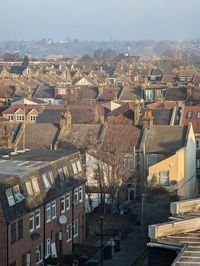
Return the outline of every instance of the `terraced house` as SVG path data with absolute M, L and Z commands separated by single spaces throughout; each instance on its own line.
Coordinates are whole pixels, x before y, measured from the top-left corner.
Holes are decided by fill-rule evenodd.
M 69 254 L 73 253 L 75 243 L 81 243 L 85 238 L 85 212 L 84 208 L 85 196 L 85 182 L 80 155 L 77 151 L 68 153 L 59 151 L 32 150 L 24 153 L 11 152 L 10 154 L 1 156 L 0 163 L 0 232 L 1 238 L 0 247 L 1 265 L 23 266 L 38 265 L 43 265 L 44 261 L 49 257 L 57 258 L 65 254 Z

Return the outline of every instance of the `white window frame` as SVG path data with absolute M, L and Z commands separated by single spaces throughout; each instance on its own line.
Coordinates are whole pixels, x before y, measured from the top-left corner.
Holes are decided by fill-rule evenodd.
M 51 239 L 49 238 L 48 237 L 45 241 L 45 258 L 49 258 L 47 257 L 51 256 Z
M 78 227 L 78 221 L 77 217 L 74 221 L 73 226 L 73 236 L 74 238 L 78 236 L 78 230 L 79 232 Z
M 65 196 L 65 195 L 61 197 L 60 202 L 60 210 L 61 214 L 65 213 L 66 209 L 64 208 L 66 208 L 66 204 L 64 203 L 66 203 Z M 62 206 L 63 204 L 63 208 L 62 210 Z
M 8 117 L 9 121 L 13 121 L 14 117 L 13 115 L 8 115 Z
M 35 122 L 37 118 L 37 115 L 30 115 L 30 120 Z
M 32 186 L 35 193 L 35 194 L 40 193 L 40 190 L 37 177 L 35 177 L 31 179 Z
M 31 180 L 27 180 L 25 183 L 26 188 L 27 192 L 27 193 L 29 196 L 33 196 L 34 194 L 33 188 L 32 185 Z
M 36 256 L 36 264 L 38 264 L 42 262 L 42 244 L 38 244 L 40 245 L 37 245 L 35 250 Z M 39 260 L 37 260 L 37 254 L 39 254 Z
M 57 217 L 56 210 L 56 200 L 55 200 L 51 202 L 51 218 L 52 220 L 56 218 Z M 53 215 L 53 209 L 55 209 L 54 213 L 55 211 L 55 213 L 54 217 Z
M 159 176 L 160 174 L 159 184 L 162 186 L 169 186 L 169 182 L 170 184 L 169 179 L 169 171 L 160 171 Z M 167 183 L 163 183 L 163 180 L 167 180 Z M 162 180 L 160 179 L 165 178 Z
M 66 228 L 66 241 L 69 242 L 72 240 L 72 224 L 68 224 Z
M 67 166 L 65 166 L 63 168 L 63 172 L 66 179 L 69 175 L 69 174 Z
M 58 171 L 59 176 L 60 180 L 60 181 L 64 181 L 65 180 L 65 176 L 63 170 L 63 168 L 59 168 Z
M 40 209 L 37 209 L 35 212 L 35 228 L 36 230 L 40 228 Z M 39 223 L 37 225 L 36 220 L 38 218 Z
M 29 215 L 29 232 L 33 232 L 35 229 L 35 221 L 34 217 L 34 215 L 35 217 L 34 212 L 31 212 Z M 30 221 L 32 221 L 32 227 L 30 227 Z
M 72 167 L 74 175 L 78 174 L 78 170 L 77 167 L 76 162 L 72 162 Z
M 43 184 L 46 190 L 50 189 L 51 187 L 51 185 L 48 179 L 47 174 L 42 174 L 42 178 Z
M 12 188 L 8 188 L 10 189 L 6 189 L 6 194 L 9 206 L 11 206 L 15 205 L 15 197 L 14 199 Z
M 51 220 L 51 205 L 52 204 L 48 203 L 45 208 L 46 224 L 47 222 L 48 224 Z M 49 216 L 46 214 L 49 213 Z
M 187 116 L 186 117 L 190 119 L 192 118 L 193 114 L 193 112 L 192 111 L 188 111 L 187 114 Z
M 49 178 L 49 179 L 52 185 L 54 185 L 55 181 L 53 174 L 53 172 L 51 171 L 48 172 Z
M 197 119 L 200 119 L 200 111 L 198 111 L 197 114 Z
M 80 186 L 79 189 L 79 203 L 82 203 L 83 201 L 83 186 Z
M 16 115 L 16 121 L 24 121 L 24 117 L 26 116 L 22 115 Z
M 66 211 L 70 210 L 70 193 L 67 193 L 66 196 L 66 202 L 65 207 L 66 205 Z
M 79 201 L 79 191 L 77 187 L 74 191 L 74 200 L 73 198 L 74 205 L 78 205 Z
M 157 163 L 157 155 L 153 154 L 148 154 L 147 157 L 147 164 L 153 164 Z M 154 162 L 148 160 L 151 158 L 154 158 Z

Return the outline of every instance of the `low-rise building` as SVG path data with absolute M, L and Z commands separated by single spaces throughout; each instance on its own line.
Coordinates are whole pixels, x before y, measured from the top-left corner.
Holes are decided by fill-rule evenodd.
M 69 254 L 73 253 L 75 243 L 81 243 L 85 238 L 85 181 L 80 154 L 77 152 L 71 152 L 39 150 L 33 150 L 23 153 L 15 152 L 2 156 L 0 160 L 0 233 L 1 237 L 0 246 L 1 266 L 11 265 L 15 266 L 24 265 L 44 265 L 44 260 L 50 256 L 55 257 L 59 257 L 63 254 Z

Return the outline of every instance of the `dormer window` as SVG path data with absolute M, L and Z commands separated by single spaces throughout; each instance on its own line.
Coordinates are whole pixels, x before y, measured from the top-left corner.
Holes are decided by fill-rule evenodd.
M 24 115 L 17 115 L 16 118 L 17 121 L 24 121 Z
M 32 180 L 33 189 L 35 193 L 39 193 L 40 191 L 38 183 L 37 177 L 33 178 L 32 178 L 31 182 Z
M 192 111 L 188 111 L 187 114 L 187 118 L 192 118 Z
M 47 174 L 42 174 L 42 178 L 45 189 L 49 190 L 48 189 L 52 186 L 51 185 L 48 179 Z
M 40 192 L 40 190 L 38 182 L 37 177 L 36 177 L 32 178 L 32 179 L 25 182 L 26 187 L 28 195 L 31 196 L 35 195 L 34 194 L 35 192 L 35 194 Z
M 82 172 L 82 168 L 80 160 L 76 160 L 78 161 L 72 162 L 72 165 L 73 173 L 76 174 L 80 172 Z
M 10 206 L 12 206 L 21 201 L 26 198 L 21 194 L 19 189 L 19 185 L 17 185 L 13 187 L 6 190 L 6 194 L 9 205 Z
M 15 204 L 15 200 L 13 195 L 12 188 L 10 188 L 6 190 L 6 194 L 9 205 L 10 206 L 16 205 Z

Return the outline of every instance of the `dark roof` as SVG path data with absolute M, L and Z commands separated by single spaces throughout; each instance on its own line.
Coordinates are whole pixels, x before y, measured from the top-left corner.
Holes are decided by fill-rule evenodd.
M 137 99 L 141 97 L 141 89 L 138 87 L 134 87 L 132 88 L 128 87 L 124 87 L 121 94 L 120 99 L 121 100 L 133 100 Z
M 168 88 L 166 89 L 165 98 L 164 96 L 165 100 L 166 101 L 185 101 L 187 98 L 187 89 L 184 87 L 174 87 L 172 88 Z
M 60 122 L 61 112 L 63 112 L 63 110 L 52 110 L 46 109 L 38 115 L 37 119 L 37 123 L 42 123 L 59 124 Z
M 23 66 L 11 66 L 9 72 L 9 73 L 14 74 L 18 74 L 19 75 L 23 73 L 23 71 L 27 68 Z
M 141 115 L 138 124 L 141 125 L 142 125 L 142 120 L 146 111 L 151 111 L 154 119 L 153 122 L 156 125 L 169 125 L 170 123 L 171 118 L 173 110 L 174 109 L 155 108 L 157 109 L 143 108 L 141 110 Z
M 54 87 L 52 86 L 40 85 L 37 89 L 34 95 L 34 98 L 54 98 Z
M 131 125 L 117 125 L 109 124 L 107 128 L 106 129 L 102 145 L 102 150 L 105 152 L 113 153 L 117 152 L 124 153 L 132 153 L 134 149 L 134 145 L 137 149 L 141 136 L 141 129 L 138 127 Z
M 59 132 L 59 128 L 52 124 L 47 124 L 31 123 L 33 124 L 28 124 L 26 125 L 25 134 L 25 142 L 26 148 L 35 149 L 50 149 L 51 145 L 55 143 L 57 136 Z M 23 134 L 18 145 L 18 147 L 22 148 L 23 144 Z
M 186 135 L 188 127 L 186 126 L 174 126 L 160 125 L 156 125 L 158 126 L 153 126 L 150 130 L 146 130 L 145 135 L 145 149 L 146 153 L 153 153 L 157 154 L 161 153 L 162 154 L 172 154 L 185 145 L 186 141 Z

